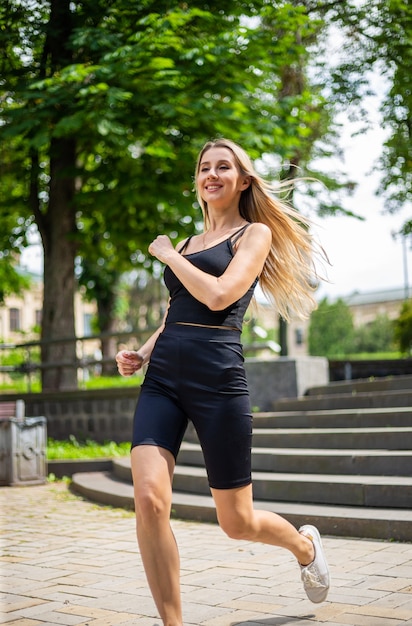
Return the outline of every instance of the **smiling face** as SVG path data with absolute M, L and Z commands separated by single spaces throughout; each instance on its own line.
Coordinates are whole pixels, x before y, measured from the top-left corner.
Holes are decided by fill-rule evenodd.
M 248 177 L 242 175 L 236 162 L 233 152 L 229 148 L 215 146 L 208 149 L 204 152 L 200 160 L 196 178 L 197 189 L 199 194 L 208 207 L 226 208 L 238 206 L 240 197 L 243 190 L 249 186 L 250 182 Z

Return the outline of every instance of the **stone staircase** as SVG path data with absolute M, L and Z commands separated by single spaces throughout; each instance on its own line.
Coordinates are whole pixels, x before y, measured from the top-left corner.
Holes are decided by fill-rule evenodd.
M 253 463 L 254 498 L 256 507 L 279 513 L 297 526 L 303 523 L 314 523 L 323 533 L 331 535 L 412 541 L 412 376 L 331 383 L 324 387 L 312 388 L 304 398 L 279 400 L 272 411 L 254 414 Z M 217 521 L 207 482 L 201 451 L 194 430 L 189 428 L 182 446 L 174 476 L 172 516 L 203 521 Z M 133 496 L 129 458 L 113 460 L 112 472 L 77 473 L 73 475 L 73 490 L 103 504 L 133 508 Z

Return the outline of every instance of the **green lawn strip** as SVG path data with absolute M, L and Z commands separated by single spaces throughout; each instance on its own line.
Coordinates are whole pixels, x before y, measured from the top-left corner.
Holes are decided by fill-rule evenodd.
M 91 440 L 79 441 L 72 434 L 68 440 L 60 441 L 48 438 L 47 449 L 47 460 L 54 460 L 85 459 L 108 458 L 126 456 L 130 453 L 130 442 L 116 443 L 112 441 L 108 441 L 101 444 Z

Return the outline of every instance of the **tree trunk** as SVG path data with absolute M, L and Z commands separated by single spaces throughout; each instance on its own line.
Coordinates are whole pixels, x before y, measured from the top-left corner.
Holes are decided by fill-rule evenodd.
M 74 272 L 75 248 L 74 236 L 76 232 L 74 202 L 75 189 L 73 173 L 75 162 L 75 142 L 71 139 L 55 139 L 51 141 L 50 168 L 50 194 L 48 211 L 44 216 L 41 232 L 44 250 L 44 290 L 42 332 L 42 342 L 54 341 L 41 346 L 42 364 L 48 366 L 55 364 L 42 370 L 42 390 L 64 390 L 77 388 L 77 369 L 67 365 L 74 364 L 76 357 L 74 310 L 75 279 Z M 70 342 L 59 341 L 66 338 L 71 338 Z
M 35 207 L 36 220 L 42 239 L 44 251 L 44 287 L 43 310 L 41 339 L 44 343 L 41 352 L 42 366 L 42 390 L 65 390 L 77 388 L 77 371 L 75 367 L 76 353 L 74 311 L 75 278 L 74 271 L 76 222 L 74 201 L 75 195 L 75 177 L 76 147 L 74 138 L 55 138 L 51 136 L 49 152 L 50 177 L 48 207 L 46 212 L 42 212 L 39 207 Z M 72 62 L 72 53 L 69 44 L 72 27 L 72 18 L 70 8 L 70 0 L 50 0 L 50 11 L 46 38 L 40 63 L 39 77 L 51 76 Z M 69 337 L 70 341 L 61 341 Z

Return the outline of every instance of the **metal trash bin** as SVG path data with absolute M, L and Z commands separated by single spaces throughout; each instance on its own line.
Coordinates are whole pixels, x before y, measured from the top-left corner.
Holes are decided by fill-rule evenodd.
M 47 468 L 46 451 L 47 441 L 46 418 L 42 416 L 36 417 L 24 417 L 21 415 L 0 420 L 0 485 L 7 485 L 11 486 L 45 484 L 47 476 Z

